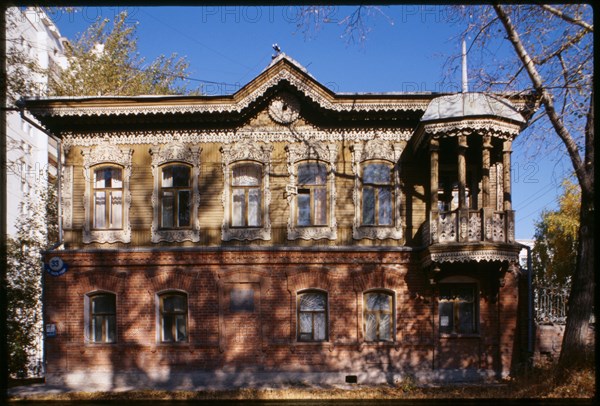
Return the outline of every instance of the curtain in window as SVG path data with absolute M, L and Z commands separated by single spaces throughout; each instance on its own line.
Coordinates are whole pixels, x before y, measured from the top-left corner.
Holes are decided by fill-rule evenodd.
M 300 294 L 298 303 L 299 321 L 299 341 L 321 341 L 326 340 L 327 336 L 326 308 L 327 304 L 327 298 L 325 293 L 321 292 L 310 292 Z

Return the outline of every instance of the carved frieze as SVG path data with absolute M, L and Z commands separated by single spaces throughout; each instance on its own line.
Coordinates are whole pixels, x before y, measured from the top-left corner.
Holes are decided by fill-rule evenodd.
M 300 104 L 297 98 L 291 94 L 286 92 L 283 92 L 274 97 L 271 101 L 268 108 L 269 116 L 276 122 L 282 124 L 290 124 L 298 119 L 300 112 Z
M 151 148 L 150 153 L 152 157 L 152 171 L 154 180 L 154 184 L 151 202 L 153 209 L 153 219 L 151 229 L 151 241 L 157 243 L 162 241 L 173 242 L 178 242 L 187 241 L 198 242 L 200 238 L 200 224 L 198 216 L 198 210 L 200 202 L 200 197 L 198 184 L 198 180 L 200 173 L 200 156 L 201 148 L 177 142 L 172 142 L 164 146 Z M 191 205 L 191 228 L 171 229 L 161 229 L 160 222 L 161 203 L 159 198 L 160 182 L 161 174 L 160 167 L 171 162 L 181 162 L 189 164 L 192 170 L 191 185 L 192 192 Z

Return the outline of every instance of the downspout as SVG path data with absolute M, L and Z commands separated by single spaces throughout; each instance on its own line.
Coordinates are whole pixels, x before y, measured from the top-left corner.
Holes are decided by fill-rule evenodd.
M 534 324 L 533 315 L 533 295 L 532 270 L 532 250 L 530 246 L 526 246 L 527 252 L 527 259 L 528 281 L 528 350 L 529 356 L 532 356 L 534 351 L 533 322 Z
M 58 220 L 58 241 L 47 249 L 45 253 L 54 250 L 63 244 L 62 213 L 62 148 L 61 139 L 57 137 L 36 122 L 25 115 L 25 108 L 21 101 L 17 101 L 17 105 L 19 106 L 20 115 L 22 119 L 57 142 L 57 158 L 58 162 L 57 173 L 57 180 Z M 44 378 L 46 375 L 46 361 L 47 357 L 46 348 L 46 329 L 45 294 L 45 270 L 42 270 L 41 275 L 41 290 L 42 312 L 42 365 Z

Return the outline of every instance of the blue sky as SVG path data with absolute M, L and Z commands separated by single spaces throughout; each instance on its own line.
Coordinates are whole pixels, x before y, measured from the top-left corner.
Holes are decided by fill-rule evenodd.
M 366 20 L 370 30 L 364 44 L 351 44 L 343 37 L 343 18 L 356 9 L 352 7 L 333 7 L 327 11 L 328 22 L 321 24 L 320 29 L 304 33 L 299 26 L 298 7 L 244 6 L 212 7 L 147 7 L 127 8 L 130 22 L 138 24 L 137 33 L 140 54 L 150 60 L 162 54 L 169 55 L 174 52 L 188 58 L 193 86 L 202 85 L 203 92 L 209 94 L 232 93 L 252 79 L 268 65 L 273 54 L 272 44 L 277 43 L 284 52 L 302 64 L 316 79 L 336 92 L 385 92 L 454 91 L 460 89 L 460 70 L 451 71 L 444 65 L 448 58 L 460 54 L 459 35 L 463 28 L 460 18 L 446 8 L 423 5 L 403 5 L 381 8 L 385 15 L 376 12 Z M 535 147 L 527 145 L 525 135 L 515 142 L 513 157 L 513 207 L 517 212 L 516 236 L 520 239 L 533 238 L 534 223 L 542 209 L 555 209 L 559 184 L 569 167 L 565 161 L 535 152 Z M 63 10 L 52 16 L 62 35 L 72 40 L 98 18 L 112 19 L 125 7 L 84 7 L 71 14 Z

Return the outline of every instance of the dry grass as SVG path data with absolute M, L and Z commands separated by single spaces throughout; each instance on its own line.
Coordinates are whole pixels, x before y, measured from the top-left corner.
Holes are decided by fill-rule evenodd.
M 119 392 L 73 392 L 57 394 L 44 394 L 10 399 L 15 400 L 54 400 L 58 401 L 79 400 L 193 400 L 290 400 L 317 399 L 479 399 L 512 399 L 571 398 L 588 399 L 591 404 L 595 395 L 595 366 L 584 367 L 575 371 L 559 373 L 549 365 L 524 372 L 515 379 L 503 383 L 486 385 L 452 385 L 436 387 L 418 387 L 409 381 L 393 386 L 382 385 L 378 386 L 355 385 L 349 389 L 333 388 L 314 388 L 302 383 L 283 389 L 263 389 L 247 388 L 223 391 L 156 391 L 152 390 Z

